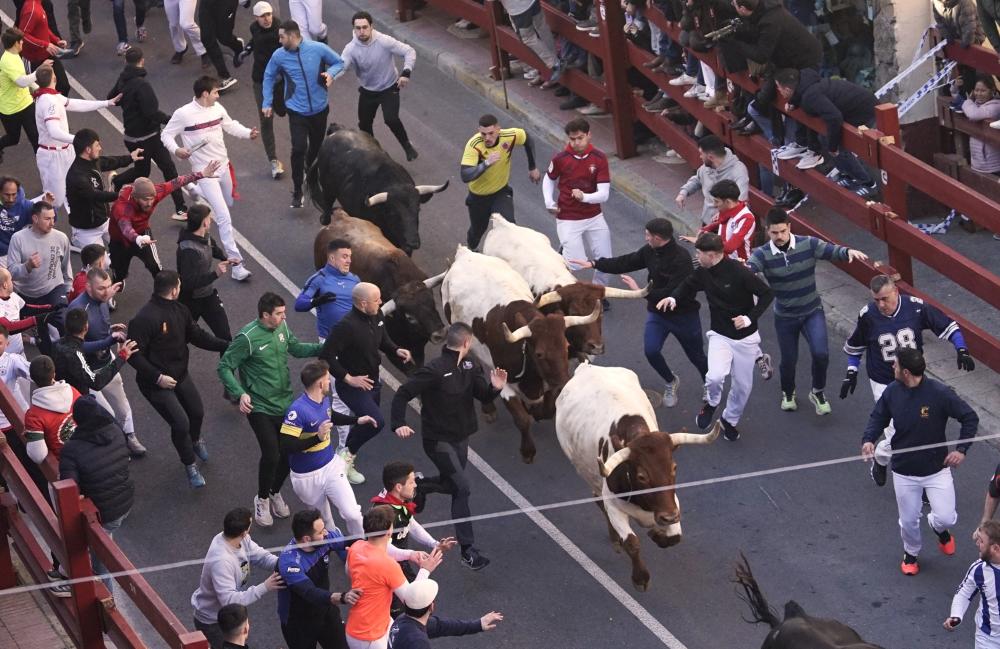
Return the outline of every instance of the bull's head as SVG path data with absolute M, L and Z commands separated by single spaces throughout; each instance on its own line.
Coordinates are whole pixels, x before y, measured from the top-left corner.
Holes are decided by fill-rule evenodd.
M 426 202 L 435 194 L 445 190 L 449 184 L 449 180 L 441 185 L 418 185 L 411 187 L 400 185 L 389 191 L 379 192 L 368 197 L 364 205 L 369 208 L 378 208 L 382 217 L 376 221 L 390 241 L 409 255 L 421 245 L 419 230 L 419 205 Z
M 445 328 L 437 310 L 432 289 L 443 278 L 442 274 L 422 281 L 414 281 L 404 284 L 398 288 L 393 298 L 382 306 L 382 314 L 388 317 L 401 318 L 405 321 L 406 329 L 414 334 L 416 338 L 436 344 L 444 341 Z
M 608 489 L 615 494 L 631 494 L 623 497 L 641 509 L 653 513 L 656 524 L 662 526 L 680 522 L 680 507 L 673 488 L 676 480 L 676 464 L 673 457 L 674 450 L 684 444 L 709 444 L 719 437 L 721 425 L 718 421 L 707 434 L 649 432 L 638 435 L 625 444 L 618 438 L 613 436 L 612 440 L 618 450 L 604 462 L 599 461 L 602 476 L 606 478 Z M 630 493 L 644 490 L 654 490 L 647 493 L 633 494 Z
M 648 292 L 648 288 L 640 290 L 627 290 L 583 282 L 560 287 L 539 297 L 537 301 L 539 308 L 552 307 L 547 312 L 558 311 L 570 316 L 585 316 L 601 308 L 601 299 L 606 298 L 643 298 Z M 599 355 L 605 353 L 602 329 L 602 320 L 600 316 L 593 322 L 579 325 L 571 328 L 567 327 L 566 334 L 572 351 L 590 355 Z
M 505 339 L 508 343 L 515 343 L 527 340 L 526 351 L 537 368 L 540 375 L 551 388 L 561 389 L 569 379 L 569 346 L 566 336 L 566 331 L 571 328 L 592 324 L 600 318 L 601 308 L 599 303 L 590 314 L 585 316 L 564 316 L 560 314 L 552 314 L 544 315 L 540 313 L 530 321 L 512 332 L 504 322 L 502 326 Z

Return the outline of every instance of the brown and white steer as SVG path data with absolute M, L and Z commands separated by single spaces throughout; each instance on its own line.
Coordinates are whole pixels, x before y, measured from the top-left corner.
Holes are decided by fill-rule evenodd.
M 538 302 L 539 308 L 546 313 L 560 312 L 567 315 L 584 316 L 593 312 L 603 298 L 644 298 L 649 289 L 628 290 L 580 281 L 569 271 L 563 258 L 552 246 L 548 237 L 540 232 L 511 223 L 498 214 L 492 214 L 490 228 L 483 238 L 482 249 L 484 254 L 500 258 L 506 261 L 526 280 Z M 571 354 L 579 358 L 586 356 L 603 354 L 605 349 L 602 331 L 602 320 L 599 316 L 596 322 L 566 330 Z
M 464 246 L 459 246 L 455 258 L 442 283 L 442 298 L 448 322 L 465 322 L 472 326 L 477 341 L 472 350 L 488 369 L 496 367 L 508 370 L 508 383 L 501 395 L 521 434 L 520 452 L 526 464 L 533 461 L 536 450 L 530 429 L 532 420 L 551 418 L 556 394 L 569 379 L 568 343 L 565 336 L 566 329 L 595 322 L 601 313 L 599 307 L 587 316 L 564 316 L 560 314 L 544 314 L 537 307 L 527 282 L 502 259 L 473 252 Z
M 581 364 L 557 398 L 555 424 L 559 443 L 579 474 L 589 485 L 594 495 L 605 497 L 599 504 L 606 515 L 611 541 L 617 550 L 623 546 L 632 563 L 632 583 L 640 590 L 647 590 L 650 575 L 640 555 L 639 541 L 630 524 L 631 519 L 649 530 L 648 536 L 663 549 L 681 541 L 681 509 L 673 488 L 676 475 L 675 450 L 683 444 L 709 444 L 719 436 L 719 422 L 706 434 L 660 432 L 653 409 L 642 389 L 635 373 L 625 368 Z M 620 496 L 616 495 L 650 489 L 655 490 L 648 493 Z
M 408 256 L 388 240 L 377 226 L 369 221 L 352 217 L 340 209 L 333 211 L 331 223 L 319 231 L 314 242 L 314 262 L 317 270 L 327 263 L 327 244 L 333 239 L 344 239 L 350 243 L 352 251 L 351 271 L 363 281 L 378 285 L 386 302 L 382 308 L 388 332 L 393 341 L 413 354 L 414 364 L 396 364 L 406 372 L 423 365 L 425 345 L 429 342 L 438 344 L 444 341 L 445 328 L 437 309 L 432 289 L 443 280 L 443 274 L 430 277 Z

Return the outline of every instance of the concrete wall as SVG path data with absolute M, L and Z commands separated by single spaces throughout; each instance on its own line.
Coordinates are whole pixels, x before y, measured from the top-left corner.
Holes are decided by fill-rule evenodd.
M 881 87 L 886 82 L 910 64 L 923 33 L 933 20 L 930 0 L 874 0 L 875 11 L 874 22 L 874 37 L 877 86 Z M 934 71 L 933 62 L 929 61 L 905 78 L 884 100 L 897 102 L 913 94 Z M 910 123 L 933 117 L 935 105 L 929 95 L 902 118 L 902 123 Z

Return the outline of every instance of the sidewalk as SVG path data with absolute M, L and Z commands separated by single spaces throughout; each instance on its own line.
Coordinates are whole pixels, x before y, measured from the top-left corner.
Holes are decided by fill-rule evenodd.
M 12 595 L 0 595 L 0 647 L 7 649 L 74 649 L 74 645 L 65 632 L 43 595 L 37 592 Z M 15 554 L 14 560 L 15 570 L 23 580 L 25 572 Z
M 446 30 L 455 19 L 429 6 L 419 11 L 415 20 L 405 23 L 397 22 L 395 0 L 344 0 L 347 5 L 371 12 L 378 29 L 412 45 L 418 52 L 418 65 L 432 64 L 501 108 L 505 107 L 503 84 L 488 77 L 491 60 L 487 39 L 460 39 Z M 700 197 L 689 197 L 686 207 L 680 213 L 672 199 L 693 171 L 686 164 L 662 165 L 653 161 L 651 155 L 640 155 L 627 160 L 609 156 L 614 188 L 644 208 L 649 214 L 669 217 L 680 234 L 692 234 L 700 224 Z M 925 332 L 925 353 L 930 375 L 951 385 L 980 414 L 980 434 L 1000 433 L 1000 375 L 980 363 L 972 374 L 957 370 L 954 347 Z M 831 330 L 830 352 L 832 360 L 828 393 L 832 398 L 839 388 L 839 380 L 847 362 L 840 348 L 854 327 L 859 309 L 870 300 L 870 291 L 829 263 L 817 266 L 817 281 Z M 563 100 L 552 93 L 532 87 L 516 76 L 505 83 L 509 110 L 518 124 L 540 133 L 556 148 L 564 145 L 563 123 L 578 115 L 575 111 L 560 111 L 558 105 Z M 607 151 L 615 151 L 609 118 L 590 117 L 595 147 Z M 838 217 L 824 206 L 809 205 L 810 214 L 826 222 Z M 981 304 L 967 307 L 984 318 L 996 319 L 996 309 Z M 863 235 L 854 233 L 844 243 L 869 249 Z M 765 333 L 765 347 L 774 347 L 771 335 L 771 346 Z M 1000 441 L 990 440 L 991 444 L 1000 450 Z M 876 252 L 882 254 L 884 246 L 879 244 Z M 835 234 L 846 228 L 832 228 Z M 840 399 L 833 398 L 835 409 Z M 769 349 L 775 357 L 778 350 Z

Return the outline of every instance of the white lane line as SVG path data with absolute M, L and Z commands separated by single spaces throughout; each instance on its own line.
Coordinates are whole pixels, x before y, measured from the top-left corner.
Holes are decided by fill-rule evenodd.
M 532 509 L 534 505 L 478 454 L 470 448 L 469 457 L 472 464 L 502 493 L 540 528 L 584 570 L 594 578 L 612 597 L 620 602 L 642 624 L 669 649 L 688 649 L 679 640 L 629 593 L 591 559 L 544 515 Z M 234 227 L 234 235 L 238 245 L 245 249 L 250 256 L 257 263 L 294 298 L 300 293 L 299 287 Z M 379 374 L 382 380 L 394 393 L 401 384 L 398 379 L 382 367 Z M 67 74 L 71 86 L 83 99 L 94 100 L 94 96 L 71 75 Z M 105 108 L 98 112 L 119 132 L 123 134 L 123 124 Z M 0 10 L 0 16 L 9 23 L 10 17 Z M 415 409 L 419 414 L 419 404 L 412 404 Z

